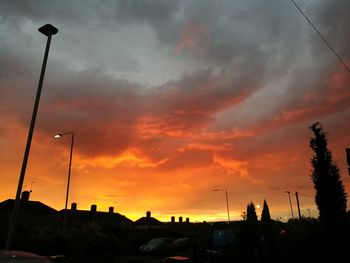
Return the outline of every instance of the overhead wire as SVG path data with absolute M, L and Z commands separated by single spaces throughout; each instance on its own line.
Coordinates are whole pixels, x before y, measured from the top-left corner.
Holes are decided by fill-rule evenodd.
M 343 65 L 348 72 L 350 73 L 350 69 L 344 61 L 336 51 L 330 44 L 327 40 L 320 32 L 313 23 L 308 17 L 302 10 L 294 0 L 291 0 L 291 1 L 295 6 L 308 22 L 316 32 L 323 41 L 333 53 Z
M 312 27 L 319 36 L 328 47 L 343 65 L 348 72 L 350 72 L 350 69 L 344 61 L 336 51 L 330 44 L 327 40 L 320 32 L 316 27 L 314 24 L 308 17 L 305 13 L 294 0 L 291 0 L 291 1 L 294 5 L 304 17 Z M 338 159 L 334 162 L 336 163 L 338 162 L 343 155 L 342 155 L 338 157 Z M 345 147 L 346 149 L 350 142 L 349 140 L 348 143 L 346 143 Z M 345 153 L 344 154 L 345 156 Z

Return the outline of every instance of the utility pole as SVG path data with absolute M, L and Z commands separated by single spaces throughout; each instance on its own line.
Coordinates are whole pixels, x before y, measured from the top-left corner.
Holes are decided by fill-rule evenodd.
M 297 204 L 299 219 L 301 219 L 302 215 L 301 217 L 300 205 L 299 201 L 298 192 L 295 192 Z
M 226 197 L 227 214 L 228 218 L 228 225 L 230 225 L 230 221 L 229 208 L 228 196 L 227 191 L 226 189 L 213 189 L 213 191 L 225 191 Z
M 293 220 L 294 218 L 294 216 L 292 204 L 290 195 L 290 191 L 285 191 L 286 194 L 287 192 L 289 199 L 290 205 L 292 217 Z

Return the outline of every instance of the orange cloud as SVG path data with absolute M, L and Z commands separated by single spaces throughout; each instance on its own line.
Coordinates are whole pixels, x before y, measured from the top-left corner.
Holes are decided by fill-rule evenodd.
M 110 168 L 121 167 L 125 166 L 126 167 L 137 167 L 141 168 L 152 167 L 157 167 L 167 161 L 166 159 L 155 162 L 149 159 L 145 156 L 142 156 L 137 149 L 130 149 L 122 153 L 115 157 L 105 156 L 101 156 L 89 159 L 80 160 L 79 165 L 82 167 L 86 166 L 90 166 Z

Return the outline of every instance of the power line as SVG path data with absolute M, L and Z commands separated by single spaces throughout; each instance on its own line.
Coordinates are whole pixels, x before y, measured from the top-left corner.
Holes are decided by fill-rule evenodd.
M 311 198 L 309 199 L 313 199 L 315 198 L 308 195 L 303 194 L 299 192 L 298 194 L 304 197 Z
M 319 36 L 328 47 L 334 54 L 338 59 L 344 66 L 349 73 L 350 71 L 350 69 L 343 60 L 337 53 L 335 50 L 329 43 L 326 39 L 319 31 L 311 21 L 301 9 L 296 3 L 294 0 L 291 0 L 291 1 L 304 17 L 317 33 Z

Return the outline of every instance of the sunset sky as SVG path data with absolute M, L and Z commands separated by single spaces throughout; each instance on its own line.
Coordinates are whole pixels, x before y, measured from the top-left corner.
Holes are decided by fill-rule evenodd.
M 227 220 L 225 192 L 213 192 L 214 188 L 228 191 L 231 219 L 238 220 L 250 201 L 260 205 L 267 199 L 272 217 L 284 219 L 291 214 L 286 190 L 291 191 L 296 215 L 295 190 L 300 193 L 302 213 L 317 216 L 311 173 L 309 140 L 312 134 L 308 126 L 317 121 L 322 123 L 329 136 L 329 146 L 339 167 L 346 190 L 350 195 L 350 177 L 347 173 L 345 147 L 350 147 L 350 74 L 321 40 L 290 0 L 233 0 L 125 1 L 21 1 L 1 0 L 0 8 L 0 201 L 15 197 L 16 190 L 46 42 L 46 37 L 36 29 L 50 22 L 60 30 L 53 36 L 38 115 L 23 190 L 33 190 L 31 197 L 59 210 L 64 208 L 69 156 L 70 136 L 54 139 L 54 134 L 74 131 L 75 139 L 69 204 L 77 201 L 79 209 L 90 209 L 90 204 L 96 204 L 99 211 L 107 211 L 109 206 L 114 206 L 116 211 L 134 220 L 151 210 L 153 217 L 169 222 L 172 215 L 188 217 L 193 221 Z M 297 2 L 350 67 L 350 0 L 297 0 Z

